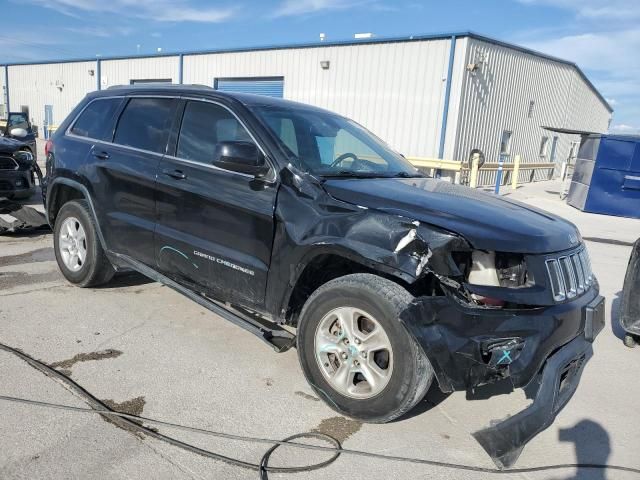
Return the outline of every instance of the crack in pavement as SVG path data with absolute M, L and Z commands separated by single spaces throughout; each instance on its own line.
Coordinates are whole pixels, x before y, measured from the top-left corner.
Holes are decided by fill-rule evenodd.
M 69 359 L 48 364 L 50 367 L 58 370 L 67 376 L 71 376 L 71 367 L 77 363 L 82 362 L 115 358 L 123 354 L 123 352 L 113 349 L 108 349 L 108 350 L 86 353 L 80 353 Z

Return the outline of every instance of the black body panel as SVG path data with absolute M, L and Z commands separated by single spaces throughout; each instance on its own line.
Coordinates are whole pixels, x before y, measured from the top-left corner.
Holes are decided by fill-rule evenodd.
M 350 180 L 327 180 L 325 186 L 331 195 L 346 202 L 412 218 L 458 233 L 464 237 L 477 249 L 535 254 L 555 252 L 570 248 L 579 244 L 580 236 L 575 226 L 559 217 L 519 202 L 435 179 L 362 179 Z

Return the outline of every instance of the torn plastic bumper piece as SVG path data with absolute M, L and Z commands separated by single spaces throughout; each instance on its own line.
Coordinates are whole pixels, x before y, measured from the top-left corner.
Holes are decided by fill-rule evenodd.
M 23 230 L 38 229 L 48 227 L 47 221 L 45 215 L 33 208 L 4 198 L 0 198 L 0 214 L 10 217 L 9 222 L 0 216 L 0 234 L 7 233 L 14 233 Z
M 418 297 L 400 316 L 400 320 L 424 349 L 434 369 L 441 391 L 468 390 L 507 378 L 514 388 L 525 388 L 528 396 L 536 398 L 527 409 L 502 422 L 475 433 L 474 436 L 492 458 L 499 468 L 508 468 L 516 461 L 524 445 L 540 432 L 550 426 L 559 410 L 565 405 L 577 387 L 584 364 L 591 355 L 591 343 L 604 326 L 604 298 L 600 296 L 597 283 L 587 292 L 573 301 L 547 307 L 521 311 L 469 308 L 446 296 L 430 297 Z
M 591 343 L 601 329 L 602 323 L 596 318 L 589 322 L 589 310 L 587 310 L 587 323 L 592 323 L 593 327 L 561 348 L 548 358 L 541 372 L 532 382 L 537 389 L 533 403 L 524 410 L 506 420 L 474 433 L 474 437 L 481 445 L 500 469 L 508 468 L 515 463 L 525 445 L 536 435 L 551 425 L 559 411 L 565 406 L 577 388 L 584 366 L 593 354 Z M 593 315 L 603 319 L 603 312 L 596 309 L 603 308 L 602 297 L 598 297 L 594 303 Z

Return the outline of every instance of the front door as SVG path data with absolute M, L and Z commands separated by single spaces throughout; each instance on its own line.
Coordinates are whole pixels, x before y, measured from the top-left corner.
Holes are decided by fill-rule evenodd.
M 272 185 L 256 180 L 252 176 L 220 169 L 212 165 L 217 141 L 255 141 L 241 122 L 229 109 L 219 104 L 205 101 L 188 100 L 184 102 L 182 118 L 177 122 L 174 155 L 163 157 L 159 170 L 157 190 L 157 207 L 158 223 L 156 227 L 155 247 L 158 267 L 166 275 L 218 299 L 242 304 L 259 306 L 263 303 L 274 232 L 274 209 L 277 189 Z

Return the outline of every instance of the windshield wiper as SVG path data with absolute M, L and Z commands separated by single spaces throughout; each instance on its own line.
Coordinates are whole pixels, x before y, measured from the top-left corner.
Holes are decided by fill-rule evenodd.
M 388 178 L 388 175 L 383 172 L 352 171 L 352 170 L 342 170 L 342 171 L 323 173 L 318 173 L 318 175 L 324 178 Z
M 401 172 L 396 172 L 390 175 L 390 176 L 400 178 L 424 178 L 427 176 L 419 172 L 414 173 L 410 173 L 405 171 L 399 171 Z

